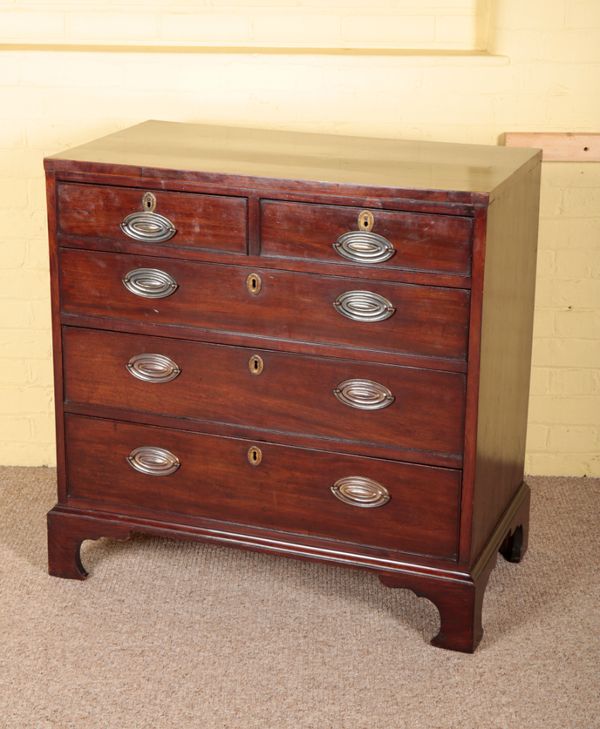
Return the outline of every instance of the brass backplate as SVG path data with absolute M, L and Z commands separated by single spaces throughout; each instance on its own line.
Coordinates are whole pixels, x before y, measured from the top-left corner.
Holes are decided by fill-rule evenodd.
M 248 367 L 251 374 L 255 375 L 259 375 L 263 372 L 264 366 L 264 362 L 261 356 L 255 354 L 250 357 L 248 363 Z
M 253 295 L 256 295 L 260 293 L 262 286 L 262 280 L 259 274 L 255 273 L 250 273 L 246 280 L 246 284 L 248 292 Z
M 358 218 L 358 228 L 361 230 L 370 232 L 373 228 L 374 224 L 374 216 L 372 212 L 368 210 L 364 210 L 359 213 Z
M 259 447 L 253 446 L 248 449 L 247 455 L 248 461 L 252 466 L 257 466 L 261 463 L 262 459 L 262 451 Z
M 151 192 L 145 192 L 142 198 L 142 206 L 145 211 L 154 212 L 156 207 L 157 202 L 155 195 Z

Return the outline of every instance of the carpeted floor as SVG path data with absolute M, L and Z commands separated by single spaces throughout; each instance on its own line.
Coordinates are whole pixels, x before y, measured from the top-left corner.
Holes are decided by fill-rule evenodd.
M 138 537 L 129 542 L 85 542 L 82 554 L 91 576 L 85 583 L 50 578 L 46 573 L 45 512 L 53 505 L 55 471 L 47 469 L 0 468 L 0 728 L 8 729 L 384 729 L 598 729 L 600 721 L 600 479 L 534 478 L 530 552 L 519 566 L 500 561 L 490 580 L 484 606 L 485 636 L 473 657 L 432 648 L 426 642 L 436 631 L 438 616 L 432 604 L 408 591 L 387 589 L 368 573 L 211 546 Z

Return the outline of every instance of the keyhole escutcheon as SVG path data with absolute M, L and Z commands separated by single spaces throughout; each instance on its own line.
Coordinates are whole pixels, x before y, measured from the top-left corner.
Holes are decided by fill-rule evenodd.
M 248 449 L 247 456 L 249 463 L 253 466 L 257 466 L 261 463 L 262 459 L 262 452 L 260 448 L 255 446 L 253 446 Z
M 256 273 L 252 273 L 248 275 L 246 280 L 246 284 L 248 292 L 253 295 L 257 295 L 260 293 L 262 286 L 262 281 L 260 276 Z
M 261 356 L 256 354 L 251 356 L 248 362 L 248 367 L 251 374 L 255 375 L 259 375 L 263 372 L 264 366 L 264 362 Z
M 154 212 L 156 207 L 157 202 L 156 198 L 154 194 L 150 192 L 145 192 L 142 198 L 142 206 L 145 210 L 150 212 Z
M 364 210 L 359 213 L 358 218 L 358 226 L 359 230 L 363 230 L 368 232 L 372 231 L 375 221 L 374 216 L 372 212 L 368 210 Z

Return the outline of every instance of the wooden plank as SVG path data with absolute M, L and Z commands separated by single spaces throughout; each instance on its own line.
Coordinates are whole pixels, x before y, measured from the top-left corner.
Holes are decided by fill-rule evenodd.
M 474 479 L 472 504 L 471 565 L 475 563 L 489 541 L 491 534 L 520 488 L 523 478 L 528 407 L 538 229 L 540 172 L 539 164 L 520 173 L 488 209 L 485 248 L 485 268 L 482 272 L 482 261 L 473 261 L 474 296 L 482 296 L 477 420 L 475 463 L 467 467 L 468 453 L 465 454 L 465 473 Z M 468 372 L 478 365 L 471 355 L 468 364 Z M 470 339 L 477 336 L 471 319 Z M 467 423 L 473 417 L 467 409 Z M 463 494 L 470 485 L 463 483 Z
M 505 146 L 543 149 L 543 161 L 600 162 L 600 133 L 582 133 L 560 132 L 556 133 L 542 132 L 505 132 L 504 141 Z
M 429 200 L 448 201 L 445 191 L 452 192 L 450 201 L 459 203 L 461 193 L 492 194 L 510 175 L 513 170 L 526 164 L 535 156 L 528 150 L 508 149 L 492 146 L 364 137 L 279 130 L 168 122 L 152 120 L 117 132 L 45 159 L 47 168 L 108 173 L 127 172 L 145 177 L 158 173 L 164 180 L 165 169 L 184 174 L 198 172 L 208 175 L 211 187 L 223 181 L 226 188 L 241 181 L 243 186 L 256 189 L 257 180 L 290 180 L 306 192 L 306 182 L 317 182 L 319 193 L 325 192 L 322 182 L 336 185 L 334 194 L 344 193 L 337 185 L 365 185 L 371 189 L 361 195 L 378 196 L 373 187 L 395 188 L 394 196 L 400 197 L 399 190 L 427 191 Z M 85 163 L 73 166 L 71 162 Z

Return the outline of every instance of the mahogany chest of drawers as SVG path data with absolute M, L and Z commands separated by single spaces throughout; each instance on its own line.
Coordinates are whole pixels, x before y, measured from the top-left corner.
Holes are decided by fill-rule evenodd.
M 523 478 L 537 234 L 540 154 L 532 150 L 359 138 L 157 122 L 148 122 L 46 159 L 52 293 L 58 463 L 58 502 L 48 515 L 49 570 L 54 576 L 85 578 L 79 552 L 83 539 L 124 538 L 134 532 L 201 540 L 374 570 L 386 585 L 411 589 L 436 603 L 442 620 L 434 645 L 472 652 L 480 639 L 483 592 L 498 552 L 518 562 L 527 544 L 529 493 Z

